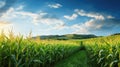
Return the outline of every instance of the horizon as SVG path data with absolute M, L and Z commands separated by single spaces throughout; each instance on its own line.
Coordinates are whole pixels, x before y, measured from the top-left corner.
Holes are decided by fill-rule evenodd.
M 80 1 L 78 0 L 56 0 L 16 0 L 0 0 L 0 33 L 3 29 L 6 35 L 11 28 L 13 30 L 14 34 L 18 34 L 20 33 L 25 36 L 31 31 L 32 31 L 32 36 L 34 36 L 41 35 L 39 36 L 46 35 L 57 35 L 74 34 L 93 34 L 97 36 L 106 36 L 111 34 L 118 33 L 120 32 L 120 11 L 119 13 L 120 7 L 119 0 L 96 0 L 91 0 L 93 1 L 85 0 Z

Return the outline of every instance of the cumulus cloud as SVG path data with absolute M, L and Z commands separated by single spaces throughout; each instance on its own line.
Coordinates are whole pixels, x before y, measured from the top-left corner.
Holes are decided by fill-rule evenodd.
M 84 23 L 72 25 L 71 28 L 75 29 L 77 30 L 73 33 L 88 33 L 98 31 L 109 31 L 115 28 L 118 28 L 120 25 L 120 19 L 111 19 L 101 20 L 91 19 L 91 20 L 84 22 Z
M 0 11 L 0 16 L 8 10 L 9 10 L 9 9 L 13 4 L 14 6 L 14 3 L 18 0 L 3 0 L 1 1 L 0 2 L 0 8 L 1 6 Z
M 92 19 L 83 23 L 77 24 L 72 25 L 71 28 L 76 30 L 72 33 L 86 34 L 90 33 L 91 29 L 94 30 L 95 30 L 101 27 L 102 26 L 98 24 L 98 25 L 94 23 L 96 23 L 94 19 Z
M 76 12 L 71 15 L 73 16 L 65 15 L 64 14 L 64 18 L 68 19 L 69 20 L 74 20 L 79 16 L 83 16 L 88 17 L 93 19 L 100 20 L 110 19 L 115 18 L 113 16 L 109 15 L 104 15 L 99 13 L 93 12 L 88 12 L 84 10 L 80 9 L 75 9 L 74 12 Z
M 69 20 L 73 20 L 77 18 L 79 16 L 77 15 L 84 16 L 92 18 L 91 19 L 83 23 L 75 24 L 71 26 L 68 26 L 64 24 L 66 23 L 62 20 L 54 16 L 52 16 L 48 13 L 44 12 L 40 11 L 42 12 L 35 13 L 27 11 L 24 11 L 22 10 L 24 6 L 20 6 L 17 8 L 12 8 L 14 7 L 9 8 L 5 13 L 4 12 L 0 19 L 1 22 L 0 25 L 5 25 L 3 26 L 10 25 L 12 24 L 4 21 L 6 20 L 9 21 L 16 19 L 19 20 L 24 20 L 24 22 L 28 21 L 28 20 L 32 23 L 36 25 L 39 25 L 40 24 L 44 26 L 44 25 L 48 28 L 45 30 L 49 31 L 54 30 L 58 30 L 65 29 L 74 30 L 73 34 L 74 33 L 87 34 L 93 32 L 91 31 L 96 31 L 112 29 L 115 27 L 119 27 L 120 25 L 120 19 L 117 19 L 110 15 L 105 16 L 98 13 L 91 13 L 91 12 L 89 13 L 83 10 L 75 10 L 75 14 L 74 12 L 71 16 L 67 15 L 66 15 L 63 17 Z M 15 22 L 17 22 L 16 20 Z
M 114 17 L 110 15 L 106 17 L 109 19 L 113 19 Z
M 88 29 L 83 25 L 85 24 L 75 24 L 73 25 L 69 28 L 74 29 L 74 32 L 71 33 L 75 34 L 86 34 L 90 33 Z
M 58 8 L 62 7 L 62 5 L 58 3 L 54 4 L 49 4 L 48 6 L 51 8 Z
M 88 12 L 83 10 L 75 9 L 74 11 L 76 12 L 74 13 L 73 14 L 72 16 L 64 15 L 64 19 L 65 18 L 69 20 L 73 20 L 77 18 L 79 16 L 85 16 L 87 18 L 91 18 L 89 20 L 82 23 L 78 23 L 71 26 L 69 26 L 69 28 L 74 30 L 73 34 L 74 33 L 87 34 L 92 32 L 99 31 L 104 31 L 102 30 L 107 31 L 110 29 L 113 29 L 120 26 L 120 19 L 117 19 L 111 15 L 102 14 L 94 12 Z
M 91 19 L 87 21 L 82 24 L 85 29 L 89 31 L 94 31 L 99 30 L 97 31 L 102 30 L 104 30 L 112 28 L 118 26 L 120 26 L 120 22 L 119 24 L 120 20 L 118 19 L 117 19 L 110 15 L 103 15 L 99 13 L 90 12 L 89 14 L 89 12 L 87 13 L 86 11 L 77 9 L 74 11 L 77 12 L 80 16 L 84 16 L 92 18 Z
M 71 15 L 73 16 L 64 15 L 64 19 L 65 18 L 69 20 L 74 20 L 79 16 L 76 14 Z
M 23 8 L 21 6 L 20 9 L 16 8 L 11 8 L 13 7 L 9 8 L 9 10 L 7 10 L 7 12 L 2 15 L 0 19 L 1 20 L 15 20 L 13 19 L 24 20 L 25 19 L 24 23 L 25 22 L 30 21 L 32 23 L 36 25 L 40 24 L 49 25 L 47 26 L 52 26 L 53 27 L 54 26 L 63 25 L 64 23 L 65 22 L 60 19 L 56 17 L 52 16 L 51 16 L 47 13 L 46 12 L 42 12 L 42 11 L 38 13 L 34 13 L 27 11 L 22 11 Z
M 4 22 L 4 26 L 0 26 L 0 30 L 2 30 L 2 29 L 6 31 L 6 33 L 9 29 L 14 28 L 15 34 L 19 33 L 20 32 L 25 35 L 27 33 L 25 32 L 29 32 L 31 29 L 36 32 L 33 34 L 35 35 L 44 33 L 45 34 L 50 34 L 52 30 L 53 32 L 53 30 L 55 31 L 62 30 L 66 28 L 64 24 L 65 24 L 65 22 L 57 17 L 58 16 L 52 15 L 51 14 L 41 11 L 37 12 L 33 12 L 25 11 L 23 9 L 24 5 L 23 7 L 19 6 L 20 7 L 14 7 L 14 8 L 12 7 L 10 8 L 4 13 L 3 14 L 0 18 L 0 21 L 5 21 L 12 22 L 12 23 L 7 25 L 7 24 L 6 22 L 6 26 Z M 1 25 L 3 25 L 2 22 Z M 21 9 L 18 9 L 19 8 Z M 25 29 L 26 28 L 28 29 Z
M 75 12 L 81 16 L 84 16 L 97 19 L 100 20 L 104 20 L 106 18 L 104 16 L 98 13 L 91 12 L 89 13 L 83 10 L 75 9 Z
M 18 14 L 24 17 L 28 17 L 28 16 L 32 18 L 33 21 L 31 21 L 35 24 L 39 24 L 40 23 L 48 25 L 60 25 L 64 23 L 63 21 L 55 17 L 54 18 L 52 17 L 44 17 L 49 14 L 48 13 L 42 12 L 41 12 L 37 14 L 38 13 L 25 12 L 16 12 L 16 14 Z
M 100 22 L 96 20 L 92 19 L 84 23 L 84 25 L 87 29 L 91 30 L 89 29 L 95 30 L 100 29 L 102 26 L 101 22 Z

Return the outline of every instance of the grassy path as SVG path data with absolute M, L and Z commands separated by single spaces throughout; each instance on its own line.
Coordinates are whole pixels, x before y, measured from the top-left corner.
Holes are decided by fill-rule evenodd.
M 87 60 L 87 54 L 85 50 L 82 50 L 69 57 L 59 62 L 54 66 L 56 67 L 88 67 Z

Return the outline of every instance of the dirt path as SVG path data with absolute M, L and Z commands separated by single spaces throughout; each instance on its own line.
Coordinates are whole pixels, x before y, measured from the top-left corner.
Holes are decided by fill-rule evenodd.
M 78 52 L 73 55 L 72 55 L 69 57 L 61 61 L 56 64 L 55 63 L 55 67 L 88 67 L 87 61 L 88 59 L 87 58 L 87 54 L 85 50 L 82 50 Z

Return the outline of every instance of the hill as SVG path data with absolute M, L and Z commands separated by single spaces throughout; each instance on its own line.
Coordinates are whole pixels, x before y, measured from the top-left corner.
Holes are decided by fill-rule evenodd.
M 114 33 L 116 34 L 111 34 L 114 35 L 120 35 L 120 33 Z
M 76 34 L 67 34 L 65 35 L 50 35 L 42 36 L 32 37 L 35 38 L 40 37 L 40 39 L 44 39 L 42 40 L 47 39 L 60 40 L 64 40 L 77 39 L 83 39 L 94 38 L 98 36 L 90 34 L 87 35 L 83 34 L 84 35 Z

